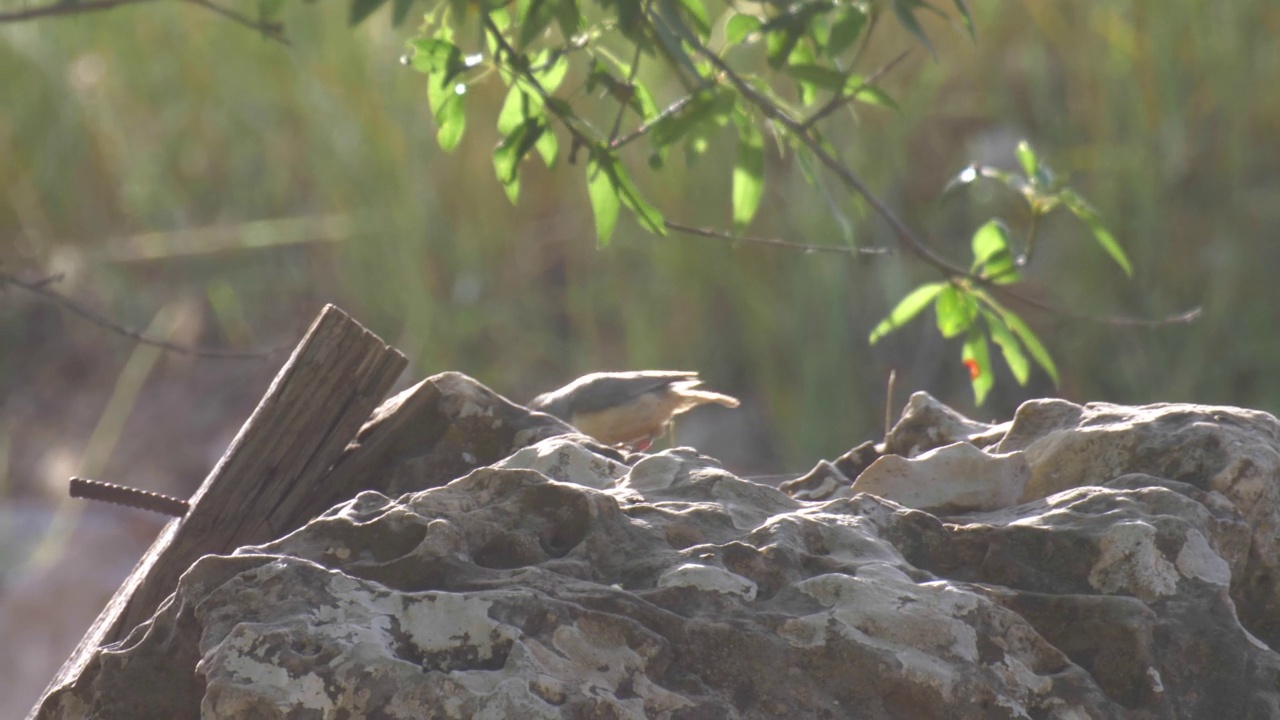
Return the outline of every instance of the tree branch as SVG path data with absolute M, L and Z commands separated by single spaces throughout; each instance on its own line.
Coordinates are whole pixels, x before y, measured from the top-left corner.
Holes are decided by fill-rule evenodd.
M 926 263 L 933 266 L 948 278 L 963 278 L 980 285 L 995 293 L 1050 313 L 1075 319 L 1089 320 L 1111 325 L 1152 327 L 1194 321 L 1201 313 L 1200 307 L 1162 318 L 1151 319 L 1122 316 L 1103 316 L 1089 315 L 1063 309 L 1023 295 L 1008 287 L 999 285 L 976 275 L 937 254 L 926 244 L 890 209 L 874 194 L 861 178 L 840 160 L 831 154 L 811 133 L 811 128 L 792 117 L 756 90 L 740 76 L 718 55 L 699 42 L 695 47 L 696 51 L 734 85 L 736 89 L 767 117 L 780 123 L 790 131 L 832 172 L 843 181 L 845 185 L 862 197 L 890 227 L 901 244 Z
M 154 1 L 156 0 L 98 0 L 76 1 L 59 0 L 50 4 L 18 11 L 0 12 L 0 24 L 20 22 L 45 17 L 65 17 L 107 10 L 120 6 Z M 266 37 L 287 46 L 291 43 L 285 37 L 282 24 L 256 21 L 247 16 L 220 6 L 208 0 L 184 0 L 184 1 L 218 14 L 225 18 L 245 27 L 262 33 Z
M 16 11 L 0 12 L 0 23 L 9 23 L 35 19 L 43 17 L 54 17 L 88 13 L 110 9 L 118 6 L 152 1 L 154 0 L 91 0 L 87 2 L 56 2 L 52 4 Z
M 731 242 L 762 245 L 809 253 L 821 252 L 857 256 L 881 256 L 893 254 L 893 250 L 886 248 L 864 248 L 829 245 L 817 245 L 780 239 L 737 235 L 723 230 L 692 226 L 664 219 L 664 226 L 670 230 L 700 237 L 719 239 Z
M 0 286 L 12 285 L 36 295 L 49 302 L 62 307 L 98 326 L 141 343 L 188 356 L 221 359 L 265 359 L 280 352 L 283 348 L 262 352 L 239 351 L 199 348 L 173 343 L 147 336 L 141 332 L 123 326 L 107 318 L 75 300 L 49 289 L 48 285 L 61 278 L 60 274 L 33 281 L 26 281 L 5 272 L 0 272 Z

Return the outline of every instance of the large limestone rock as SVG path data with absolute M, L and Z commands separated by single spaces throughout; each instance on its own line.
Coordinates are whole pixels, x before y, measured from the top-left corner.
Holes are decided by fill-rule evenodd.
M 1280 658 L 1268 644 L 1276 615 L 1268 588 L 1277 562 L 1274 519 L 1280 434 L 1270 415 L 1227 408 L 1076 406 L 1054 400 L 1029 403 L 1005 426 L 981 426 L 919 398 L 946 425 L 899 433 L 900 451 L 915 456 L 958 442 L 969 443 L 953 471 L 979 474 L 1021 461 L 1021 496 L 978 512 L 927 512 L 865 492 L 813 503 L 734 476 L 688 449 L 625 457 L 571 435 L 547 439 L 445 485 L 393 498 L 367 491 L 274 543 L 198 561 L 154 618 L 121 644 L 97 654 L 81 683 L 63 698 L 64 717 L 269 718 L 969 718 L 1133 718 L 1280 718 Z M 980 448 L 1001 459 L 994 467 L 971 455 Z

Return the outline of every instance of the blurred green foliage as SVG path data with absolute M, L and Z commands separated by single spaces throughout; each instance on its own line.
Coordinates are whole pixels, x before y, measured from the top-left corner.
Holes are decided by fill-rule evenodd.
M 526 167 L 517 207 L 493 180 L 494 123 L 476 124 L 452 154 L 440 152 L 421 76 L 399 63 L 413 21 L 394 29 L 390 3 L 353 31 L 346 9 L 291 3 L 281 13 L 293 47 L 284 47 L 186 4 L 150 3 L 72 19 L 57 18 L 0 26 L 0 263 L 32 273 L 74 268 L 62 291 L 94 300 L 103 312 L 139 327 L 176 291 L 205 295 L 223 342 L 271 344 L 310 319 L 322 299 L 336 301 L 412 357 L 420 374 L 457 368 L 520 400 L 590 370 L 653 367 L 699 369 L 716 388 L 741 396 L 764 415 L 785 465 L 800 468 L 878 434 L 886 373 L 896 367 L 899 392 L 926 389 L 958 408 L 971 407 L 968 372 L 926 322 L 867 347 L 867 333 L 909 289 L 933 277 L 904 257 L 853 260 L 685 237 L 650 237 L 624 213 L 610 247 L 600 251 L 582 174 Z M 973 233 L 992 215 L 1019 219 L 1018 205 L 994 191 L 939 201 L 946 181 L 970 163 L 1015 167 L 1015 142 L 1024 136 L 1092 202 L 1134 263 L 1130 282 L 1073 219 L 1047 220 L 1026 280 L 1055 303 L 1097 313 L 1162 316 L 1203 302 L 1206 314 L 1197 325 L 1138 330 L 1026 314 L 1059 362 L 1062 395 L 1073 400 L 1222 402 L 1274 410 L 1280 405 L 1278 317 L 1280 252 L 1280 99 L 1266 91 L 1280 76 L 1280 7 L 1270 0 L 1079 3 L 970 1 L 978 39 L 925 13 L 919 19 L 939 58 L 917 51 L 881 82 L 901 111 L 863 110 L 836 139 L 847 161 L 938 250 L 967 265 Z M 891 246 L 893 237 L 855 202 L 816 191 L 766 144 L 767 187 L 751 232 L 792 239 Z M 688 223 L 731 227 L 733 143 L 713 140 L 701 161 L 634 177 L 648 197 Z M 982 416 L 1007 418 L 1020 400 L 1052 391 L 1038 370 L 1028 390 L 1000 377 Z M 919 42 L 900 27 L 885 27 L 867 54 L 872 68 Z M 0 313 L 7 357 L 21 352 L 21 314 Z M 497 114 L 504 96 L 499 88 L 476 87 L 468 102 Z

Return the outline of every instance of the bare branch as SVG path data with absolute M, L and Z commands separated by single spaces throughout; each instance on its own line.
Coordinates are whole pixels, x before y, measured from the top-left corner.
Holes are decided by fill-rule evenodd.
M 154 0 L 101 0 L 73 1 L 59 0 L 50 4 L 18 11 L 0 13 L 0 24 L 18 22 L 47 17 L 66 17 L 106 10 L 121 6 L 156 1 Z M 220 15 L 247 28 L 260 32 L 268 38 L 286 45 L 291 45 L 284 34 L 283 25 L 279 23 L 258 22 L 245 15 L 222 7 L 208 0 L 184 0 L 190 3 Z
M 748 243 L 810 253 L 822 252 L 856 256 L 883 256 L 893 254 L 893 250 L 886 248 L 865 248 L 829 245 L 816 245 L 780 239 L 737 235 L 723 230 L 691 226 L 665 219 L 664 224 L 667 229 L 700 237 L 719 239 L 735 243 Z
M 17 287 L 39 296 L 47 301 L 65 308 L 92 323 L 110 331 L 141 343 L 184 355 L 218 359 L 266 359 L 280 352 L 285 348 L 279 348 L 264 352 L 235 351 L 192 347 L 150 337 L 139 331 L 125 327 L 111 320 L 80 303 L 46 287 L 61 277 L 57 275 L 30 282 L 4 272 L 0 272 L 0 287 L 7 284 Z
M 910 49 L 904 51 L 867 77 L 862 83 L 849 94 L 835 93 L 833 97 L 801 125 L 806 131 L 815 124 L 846 105 L 854 101 L 867 89 L 873 86 L 873 84 L 890 71 L 910 54 Z
M 851 189 L 863 198 L 890 227 L 901 244 L 922 260 L 935 268 L 949 278 L 963 278 L 980 285 L 1000 295 L 1056 315 L 1112 325 L 1152 327 L 1193 321 L 1202 313 L 1199 307 L 1164 318 L 1152 319 L 1123 316 L 1100 316 L 1083 314 L 1057 307 L 1023 295 L 1008 287 L 997 285 L 988 279 L 977 276 L 937 254 L 925 243 L 890 209 L 875 195 L 861 178 L 839 159 L 834 156 L 812 135 L 810 127 L 792 117 L 781 108 L 757 91 L 731 68 L 722 58 L 704 45 L 698 44 L 695 49 L 735 86 L 737 90 L 767 117 L 780 123 L 794 134 L 822 163 Z
M 56 2 L 51 4 L 18 11 L 4 12 L 0 13 L 0 23 L 9 23 L 35 19 L 45 17 L 65 16 L 88 13 L 110 9 L 119 6 L 154 1 L 152 0 L 91 0 L 87 2 Z
M 255 21 L 244 15 L 217 5 L 209 0 L 185 0 L 190 3 L 206 9 L 247 28 L 260 32 L 266 37 L 287 46 L 291 46 L 290 41 L 285 37 L 282 23 L 271 23 Z

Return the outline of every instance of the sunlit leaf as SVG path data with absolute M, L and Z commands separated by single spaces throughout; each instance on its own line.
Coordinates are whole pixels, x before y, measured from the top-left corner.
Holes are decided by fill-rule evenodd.
M 972 240 L 972 248 L 974 260 L 970 271 L 976 271 L 993 257 L 1002 252 L 1008 253 L 1010 245 L 1009 238 L 1009 231 L 1006 225 L 998 219 L 993 219 L 981 226 L 974 234 Z
M 874 344 L 881 338 L 908 323 L 935 299 L 942 291 L 951 286 L 946 281 L 922 284 L 905 296 L 877 326 L 870 332 L 869 343 Z
M 622 163 L 614 162 L 608 169 L 619 192 L 619 197 L 623 205 L 631 211 L 640 225 L 650 232 L 659 235 L 666 235 L 666 230 L 662 214 L 642 197 L 630 179 Z
M 990 334 L 990 338 L 1000 349 L 1003 357 L 1015 379 L 1021 385 L 1026 385 L 1029 379 L 1030 369 L 1030 362 L 1023 350 L 1020 342 L 1000 316 L 993 312 L 984 308 L 982 313 Z
M 556 162 L 558 151 L 558 141 L 555 134 L 548 127 L 540 136 L 536 143 L 536 148 L 545 165 L 549 168 L 554 168 Z
M 1133 272 L 1131 264 L 1124 251 L 1111 233 L 1103 224 L 1096 210 L 1082 197 L 1068 187 L 1059 193 L 1060 198 L 1067 208 L 1089 227 L 1097 241 L 1102 247 L 1123 270 L 1127 276 L 1132 277 Z
M 733 224 L 736 231 L 742 232 L 753 218 L 758 208 L 764 190 L 764 164 L 763 137 L 748 111 L 739 110 L 734 116 L 738 131 L 739 140 L 737 157 L 732 176 L 732 208 Z
M 542 112 L 542 102 L 537 96 L 527 92 L 518 84 L 513 84 L 507 94 L 499 113 L 496 126 L 499 133 L 505 137 L 528 118 Z
M 610 154 L 600 151 L 594 153 L 587 164 L 588 191 L 595 219 L 598 247 L 607 247 L 616 226 L 620 207 L 619 191 L 615 184 L 613 176 L 608 170 L 614 160 Z
M 532 117 L 524 120 L 508 134 L 493 152 L 493 162 L 498 181 L 502 183 L 512 203 L 516 202 L 519 192 L 518 173 L 520 161 L 533 149 L 546 128 L 545 120 L 540 117 Z
M 938 295 L 934 304 L 937 321 L 937 326 L 941 335 L 946 338 L 954 337 L 968 330 L 973 324 L 978 312 L 978 305 L 972 294 L 949 283 Z
M 743 13 L 737 13 L 727 21 L 725 28 L 725 37 L 726 47 L 731 47 L 740 43 L 751 33 L 760 29 L 763 23 L 755 16 Z
M 798 80 L 812 84 L 825 90 L 836 91 L 843 89 L 846 84 L 846 74 L 829 67 L 817 64 L 788 64 L 781 69 L 784 73 Z
M 733 108 L 735 101 L 735 93 L 731 90 L 718 87 L 698 92 L 683 109 L 658 121 L 651 126 L 649 136 L 651 143 L 656 147 L 663 147 L 678 141 L 703 126 L 716 126 L 723 125 Z
M 436 119 L 438 124 L 437 139 L 439 146 L 446 152 L 451 152 L 459 143 L 465 130 L 466 120 L 462 95 L 455 92 L 444 100 L 436 114 Z
M 564 53 L 556 53 L 553 57 L 549 52 L 541 54 L 534 64 L 532 70 L 533 76 L 547 93 L 553 92 L 560 86 L 569 71 L 569 59 Z
M 986 336 L 978 327 L 974 326 L 968 332 L 962 350 L 962 361 L 969 370 L 976 405 L 982 405 L 994 384 L 994 379 L 989 354 L 989 347 Z
M 419 38 L 410 41 L 409 46 L 414 50 L 411 60 L 411 65 L 420 72 L 430 74 L 441 73 L 445 75 L 441 82 L 452 78 L 466 67 L 461 50 L 452 42 L 439 38 Z
M 854 90 L 857 94 L 856 101 L 861 103 L 880 106 L 898 112 L 902 111 L 894 99 L 885 92 L 876 86 L 868 85 L 861 85 Z
M 1037 177 L 1039 165 L 1039 160 L 1035 152 L 1026 140 L 1021 140 L 1016 147 L 1016 155 L 1020 165 L 1025 175 L 1029 179 L 1033 179 Z
M 1051 378 L 1056 386 L 1059 382 L 1059 375 L 1054 361 L 1042 343 L 1026 323 L 1015 313 L 1005 307 L 987 293 L 980 290 L 974 292 L 979 296 L 985 304 L 993 310 L 1023 345 L 1034 360 Z

